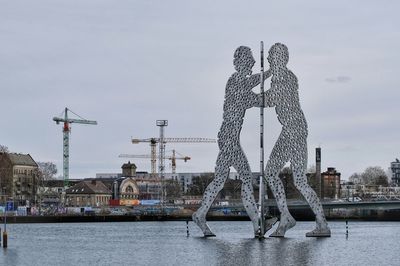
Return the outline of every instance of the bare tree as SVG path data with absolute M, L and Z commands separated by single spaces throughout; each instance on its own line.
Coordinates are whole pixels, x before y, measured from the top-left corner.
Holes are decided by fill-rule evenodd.
M 203 174 L 200 176 L 196 176 L 192 178 L 192 183 L 189 187 L 187 193 L 187 195 L 203 195 L 209 183 L 211 183 L 214 177 L 214 174 L 212 173 L 205 173 L 207 174 Z
M 349 182 L 351 182 L 356 185 L 357 185 L 361 184 L 363 180 L 362 181 L 362 177 L 361 174 L 357 173 L 353 173 L 349 178 Z
M 7 146 L 3 145 L 0 144 L 0 153 L 9 153 L 9 150 Z
M 167 198 L 178 198 L 180 197 L 182 193 L 181 192 L 181 187 L 178 181 L 174 180 L 166 180 L 164 186 L 165 184 L 166 194 Z
M 381 167 L 377 166 L 373 167 L 368 167 L 361 175 L 362 182 L 367 185 L 377 185 L 388 186 L 388 178 L 385 172 Z
M 50 180 L 54 179 L 54 178 L 57 173 L 57 168 L 55 164 L 51 162 L 37 162 L 39 170 L 39 178 L 42 180 Z

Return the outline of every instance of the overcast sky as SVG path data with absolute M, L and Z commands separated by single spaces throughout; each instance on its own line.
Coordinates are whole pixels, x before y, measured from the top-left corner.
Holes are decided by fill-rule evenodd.
M 399 1 L 207 1 L 49 0 L 24 0 L 12 1 L 0 0 L 0 63 L 1 117 L 0 144 L 8 146 L 11 151 L 31 154 L 36 161 L 51 161 L 56 163 L 62 175 L 62 127 L 51 120 L 67 107 L 87 119 L 98 120 L 98 126 L 73 124 L 70 142 L 70 178 L 94 177 L 96 173 L 119 172 L 124 160 L 117 156 L 122 153 L 150 154 L 149 144 L 130 144 L 131 137 L 143 138 L 158 137 L 157 119 L 166 119 L 170 121 L 165 133 L 166 137 L 201 137 L 216 138 L 222 119 L 222 109 L 226 81 L 234 71 L 232 64 L 233 52 L 240 45 L 250 46 L 257 61 L 254 72 L 259 72 L 259 42 L 263 40 L 267 49 L 275 42 L 285 43 L 289 47 L 290 59 L 288 66 L 298 77 L 301 104 L 309 124 L 309 165 L 315 164 L 315 147 L 322 146 L 322 168 L 335 166 L 345 180 L 353 173 L 362 171 L 369 166 L 381 166 L 386 170 L 394 159 L 400 156 L 399 120 L 400 108 L 400 60 Z M 213 171 L 218 149 L 217 144 L 167 144 L 167 150 L 175 149 L 182 154 L 193 158 L 187 162 L 177 161 L 177 172 L 196 172 Z M 259 109 L 247 110 L 241 138 L 242 144 L 254 172 L 259 170 Z M 268 156 L 281 129 L 273 109 L 268 109 L 266 117 L 266 156 Z M 150 160 L 136 159 L 135 163 L 140 171 L 150 171 Z

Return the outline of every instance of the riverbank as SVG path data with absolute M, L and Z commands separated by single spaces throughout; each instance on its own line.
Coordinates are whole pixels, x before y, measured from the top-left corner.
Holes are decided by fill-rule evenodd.
M 191 213 L 186 212 L 181 214 L 167 215 L 156 214 L 138 215 L 63 215 L 41 216 L 7 216 L 7 223 L 77 223 L 88 222 L 92 223 L 97 222 L 128 222 L 151 221 L 191 221 Z M 328 220 L 348 220 L 371 221 L 400 221 L 400 209 L 386 210 L 372 210 L 356 209 L 348 210 L 325 210 L 326 216 Z M 245 213 L 237 214 L 218 212 L 212 212 L 207 216 L 207 220 L 212 221 L 245 221 L 249 220 L 248 216 Z M 297 221 L 314 221 L 315 217 L 310 209 L 291 209 L 291 213 Z M 274 208 L 271 208 L 271 214 L 275 216 L 279 216 L 279 212 Z M 1 223 L 5 222 L 3 217 L 0 218 Z

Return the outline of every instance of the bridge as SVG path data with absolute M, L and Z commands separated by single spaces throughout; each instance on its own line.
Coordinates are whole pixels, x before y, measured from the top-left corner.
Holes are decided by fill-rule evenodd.
M 348 202 L 343 202 L 327 201 L 322 203 L 324 209 L 366 209 L 383 210 L 387 210 L 400 209 L 400 201 L 370 201 Z M 291 209 L 300 209 L 309 208 L 308 204 L 304 201 L 300 201 L 292 202 L 288 201 L 288 207 Z M 272 201 L 268 201 L 267 206 L 276 207 L 276 202 Z
M 324 201 L 322 203 L 324 209 L 354 209 L 377 210 L 389 210 L 400 209 L 400 201 L 370 201 L 348 202 Z M 293 201 L 288 200 L 288 205 L 289 209 L 309 209 L 309 205 L 304 201 L 299 200 Z M 238 201 L 227 205 L 221 206 L 214 204 L 212 207 L 213 210 L 224 209 L 232 209 L 243 208 L 242 202 Z M 274 208 L 278 208 L 274 199 L 270 199 L 266 201 L 265 206 Z M 187 208 L 197 208 L 201 205 L 195 204 L 190 205 L 181 205 Z

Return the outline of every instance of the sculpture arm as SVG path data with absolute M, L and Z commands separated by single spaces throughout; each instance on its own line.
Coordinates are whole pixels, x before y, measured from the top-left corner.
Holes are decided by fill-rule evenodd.
M 264 105 L 262 105 L 262 98 L 263 98 L 261 94 L 257 94 L 257 99 L 255 102 L 254 106 L 257 107 L 273 107 L 276 105 L 276 101 L 277 97 L 276 92 L 272 89 L 270 89 L 265 92 L 264 93 Z
M 276 96 L 274 92 L 271 89 L 264 92 L 264 105 L 263 103 L 263 99 L 262 94 L 257 94 L 253 92 L 252 93 L 252 103 L 250 107 L 274 107 L 276 104 Z
M 251 88 L 253 88 L 258 85 L 260 84 L 260 74 L 254 74 L 249 77 L 249 81 Z M 265 80 L 271 76 L 271 72 L 272 71 L 269 70 L 265 71 L 263 76 L 264 80 Z

